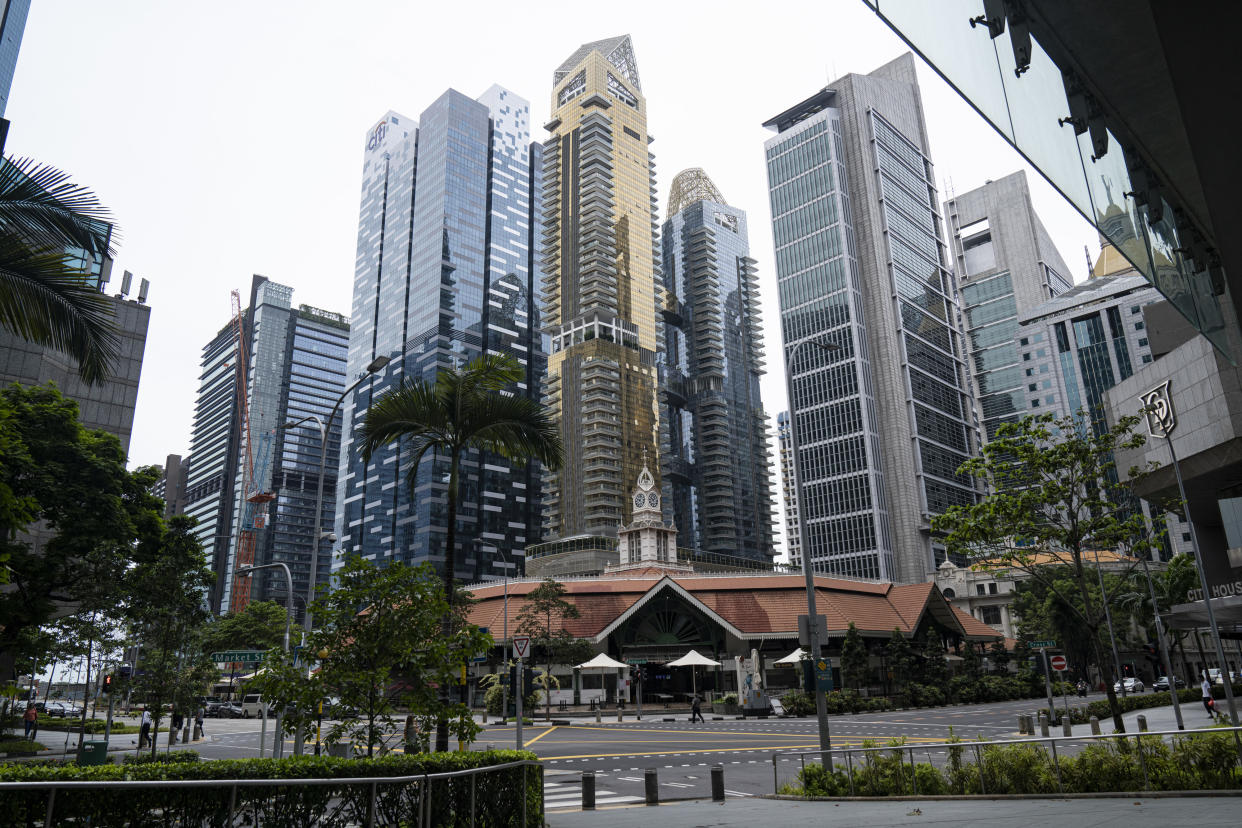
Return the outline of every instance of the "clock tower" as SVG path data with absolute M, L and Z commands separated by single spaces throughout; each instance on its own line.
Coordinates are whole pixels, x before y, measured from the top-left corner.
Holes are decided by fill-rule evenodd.
M 619 566 L 607 568 L 610 571 L 652 567 L 678 571 L 693 571 L 691 566 L 678 563 L 676 548 L 677 531 L 674 524 L 665 524 L 654 477 L 648 468 L 645 456 L 644 463 L 631 496 L 632 520 L 629 525 L 622 525 L 618 530 L 619 548 Z

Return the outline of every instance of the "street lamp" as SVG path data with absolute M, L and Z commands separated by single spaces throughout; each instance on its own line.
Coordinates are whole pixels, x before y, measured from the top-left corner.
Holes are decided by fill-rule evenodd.
M 785 376 L 790 415 L 789 421 L 790 445 L 794 460 L 794 488 L 799 510 L 797 527 L 807 599 L 808 617 L 808 643 L 809 655 L 812 660 L 818 660 L 821 656 L 821 648 L 814 582 L 810 558 L 810 551 L 806 543 L 804 527 L 807 511 L 802 490 L 803 472 L 798 443 L 792 374 L 792 367 L 801 348 L 807 345 L 815 345 L 830 354 L 841 349 L 839 345 L 814 339 L 806 339 L 797 343 L 789 350 L 785 365 Z M 822 766 L 826 769 L 831 768 L 830 756 L 831 741 L 828 723 L 825 695 L 816 687 L 812 689 L 815 700 Z
M 286 623 L 283 644 L 284 653 L 289 653 L 290 639 L 290 630 L 293 613 L 293 598 L 292 577 L 288 565 L 282 562 L 274 563 L 244 566 L 235 569 L 234 574 L 238 576 L 248 576 L 259 570 L 278 568 L 283 571 L 287 582 L 286 609 Z M 278 758 L 278 753 L 283 754 L 283 741 L 280 737 L 282 711 L 278 709 L 275 725 L 276 735 L 276 745 L 273 749 L 273 758 Z M 266 719 L 266 710 L 262 711 Z

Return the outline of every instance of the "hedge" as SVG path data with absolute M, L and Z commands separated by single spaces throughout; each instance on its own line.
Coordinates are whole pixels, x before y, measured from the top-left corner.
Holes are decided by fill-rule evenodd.
M 938 768 L 927 762 L 910 766 L 907 749 L 898 748 L 905 740 L 890 742 L 895 750 L 853 756 L 853 791 L 847 765 L 837 763 L 830 772 L 818 764 L 809 765 L 798 773 L 797 782 L 783 786 L 780 793 L 811 797 L 915 795 L 920 796 L 966 794 L 1009 795 L 1184 790 L 1235 789 L 1242 787 L 1242 772 L 1238 768 L 1235 741 L 1229 734 L 1181 736 L 1171 746 L 1155 736 L 1088 745 L 1076 757 L 1061 756 L 1055 766 L 1051 754 L 1039 746 L 990 744 L 982 748 L 982 783 L 979 764 L 962 761 L 965 747 L 951 747 L 946 767 Z
M 236 788 L 236 810 L 247 814 L 248 824 L 292 828 L 312 824 L 329 827 L 366 824 L 370 797 L 370 786 L 283 786 L 274 780 L 359 777 L 376 778 L 442 773 L 537 758 L 527 751 L 481 751 L 407 755 L 393 754 L 375 759 L 348 759 L 306 756 L 289 758 L 159 762 L 101 766 L 0 764 L 0 782 L 63 781 L 118 781 L 271 779 L 273 785 Z M 217 787 L 57 789 L 54 820 L 56 824 L 89 824 L 94 827 L 174 825 L 232 826 L 228 811 L 232 787 L 223 784 Z M 522 824 L 522 784 L 525 777 L 526 818 L 529 825 L 542 825 L 543 813 L 542 773 L 537 768 L 521 767 L 479 775 L 474 781 L 475 826 L 517 826 Z M 472 781 L 468 776 L 432 783 L 430 794 L 431 824 L 445 826 L 471 825 Z M 376 824 L 411 824 L 419 820 L 421 785 L 378 785 L 376 791 Z M 48 796 L 44 790 L 0 789 L 8 824 L 43 826 Z

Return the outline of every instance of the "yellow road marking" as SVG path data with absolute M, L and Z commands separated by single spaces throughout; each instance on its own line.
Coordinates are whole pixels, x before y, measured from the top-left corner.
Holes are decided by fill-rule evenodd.
M 558 729 L 558 726 L 551 726 L 550 728 L 539 735 L 529 740 L 525 741 L 523 747 L 527 747 L 557 729 Z

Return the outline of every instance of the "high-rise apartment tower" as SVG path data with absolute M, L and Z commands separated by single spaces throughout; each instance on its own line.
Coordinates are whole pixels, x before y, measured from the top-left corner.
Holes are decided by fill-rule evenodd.
M 646 461 L 655 470 L 661 447 L 657 366 L 663 312 L 667 311 L 658 277 L 659 257 L 653 158 L 648 149 L 646 106 L 629 35 L 584 44 L 553 73 L 551 136 L 544 144 L 543 255 L 544 332 L 551 338 L 545 398 L 558 424 L 566 452 L 561 472 L 547 476 L 543 499 L 544 527 L 547 537 L 612 536 L 629 516 L 628 495 Z

